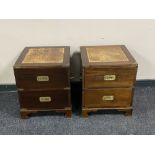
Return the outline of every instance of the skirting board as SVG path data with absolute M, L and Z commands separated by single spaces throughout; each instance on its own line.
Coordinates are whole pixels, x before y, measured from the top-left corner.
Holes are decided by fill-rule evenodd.
M 155 86 L 155 80 L 137 80 L 135 86 L 136 87 L 144 87 L 151 86 Z M 1 84 L 0 87 L 0 91 L 16 91 L 16 85 L 14 84 Z M 71 83 L 71 87 L 75 87 L 73 88 L 77 87 L 80 87 L 82 85 L 81 81 L 72 81 Z

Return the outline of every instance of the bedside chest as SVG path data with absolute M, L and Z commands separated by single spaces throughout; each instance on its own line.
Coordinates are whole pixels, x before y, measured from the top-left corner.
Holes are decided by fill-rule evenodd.
M 43 111 L 49 111 L 62 112 L 66 114 L 66 117 L 71 117 L 72 113 L 71 105 L 70 100 L 70 47 L 26 47 L 21 54 L 14 66 L 14 72 L 19 99 L 20 104 L 20 108 L 21 118 L 28 118 L 29 114 L 38 112 Z
M 83 82 L 82 103 L 82 116 L 87 117 L 89 112 L 93 112 L 106 109 L 109 110 L 111 109 L 120 111 L 124 111 L 126 115 L 132 115 L 132 103 L 134 88 L 134 84 L 136 80 L 136 75 L 138 66 L 135 60 L 124 45 L 113 45 L 111 46 L 81 46 L 82 69 L 83 67 L 82 75 Z

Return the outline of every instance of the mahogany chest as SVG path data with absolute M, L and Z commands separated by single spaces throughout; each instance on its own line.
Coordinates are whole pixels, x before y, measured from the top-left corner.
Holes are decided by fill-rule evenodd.
M 110 46 L 81 46 L 82 70 L 83 87 L 82 96 L 82 116 L 87 117 L 89 112 L 93 112 L 98 110 L 111 109 L 113 110 L 124 111 L 126 115 L 132 115 L 132 104 L 134 89 L 134 85 L 136 78 L 137 68 L 138 66 L 135 60 L 124 45 L 112 45 Z
M 67 117 L 71 117 L 72 111 L 71 113 L 70 92 L 70 47 L 63 46 L 61 47 L 26 47 L 21 54 L 16 62 L 14 66 L 14 72 L 19 99 L 20 104 L 20 108 L 21 118 L 27 118 L 31 113 L 35 113 L 41 111 L 47 111 L 64 112 Z

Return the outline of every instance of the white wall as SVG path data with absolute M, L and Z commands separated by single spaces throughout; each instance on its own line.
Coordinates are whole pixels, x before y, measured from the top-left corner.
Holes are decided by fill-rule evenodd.
M 7 84 L 14 83 L 14 76 L 12 66 L 22 50 L 26 46 L 38 46 L 67 45 L 71 46 L 71 53 L 79 51 L 79 45 L 95 45 L 118 44 L 125 44 L 130 51 L 136 59 L 139 65 L 138 75 L 137 78 L 140 79 L 155 79 L 155 20 L 0 20 L 0 84 Z

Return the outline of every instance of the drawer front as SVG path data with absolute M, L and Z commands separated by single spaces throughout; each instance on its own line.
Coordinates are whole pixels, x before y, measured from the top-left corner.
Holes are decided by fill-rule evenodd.
M 70 107 L 70 103 L 69 92 L 71 91 L 67 90 L 53 90 L 51 91 L 20 91 L 18 92 L 19 96 L 19 100 L 21 107 L 22 108 L 33 109 L 37 108 L 38 109 L 43 109 L 54 108 L 58 109 L 61 108 Z
M 54 68 L 52 69 L 15 69 L 15 75 L 17 88 L 26 89 L 33 89 L 50 88 L 64 88 L 69 86 L 69 69 L 65 68 Z
M 130 107 L 132 103 L 132 96 L 133 92 L 132 88 L 104 88 L 106 89 L 94 90 L 84 90 L 83 93 L 83 102 L 84 100 L 83 106 L 87 107 L 96 108 L 102 108 L 119 107 Z
M 112 87 L 129 87 L 133 85 L 134 83 L 135 82 L 137 69 L 135 68 L 106 68 L 102 69 L 96 68 L 98 69 L 85 69 L 84 74 L 84 87 L 87 88 L 95 88 Z

